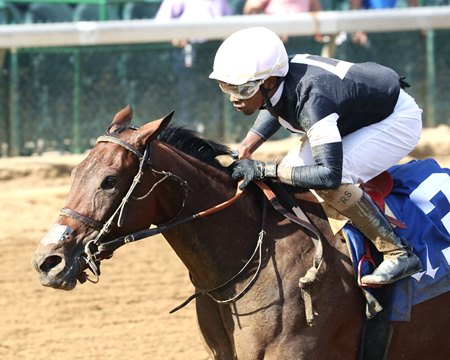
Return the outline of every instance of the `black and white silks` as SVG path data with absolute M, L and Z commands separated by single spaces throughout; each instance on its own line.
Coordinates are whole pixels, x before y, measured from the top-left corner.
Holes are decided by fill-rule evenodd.
M 343 137 L 364 127 L 382 121 L 393 112 L 401 89 L 406 83 L 394 70 L 372 62 L 358 64 L 312 55 L 302 54 L 290 58 L 289 71 L 281 85 L 283 89 L 280 98 L 273 102 L 271 110 L 261 110 L 251 130 L 267 140 L 282 126 L 293 132 L 307 133 L 316 165 L 293 167 L 291 176 L 293 185 L 313 189 L 325 189 L 336 188 L 341 184 L 343 159 L 342 142 Z

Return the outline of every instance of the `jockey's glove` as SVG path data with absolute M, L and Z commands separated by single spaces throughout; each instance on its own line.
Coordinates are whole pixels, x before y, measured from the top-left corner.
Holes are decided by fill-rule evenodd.
M 257 180 L 262 180 L 265 178 L 273 178 L 277 177 L 277 162 L 267 162 L 267 163 L 260 161 L 248 159 L 244 159 L 235 162 L 232 166 L 232 178 L 235 180 L 243 178 L 242 184 L 238 187 L 242 190 L 252 181 Z

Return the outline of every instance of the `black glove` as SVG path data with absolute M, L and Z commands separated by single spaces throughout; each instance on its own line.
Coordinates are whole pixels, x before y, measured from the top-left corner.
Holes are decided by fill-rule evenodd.
M 243 182 L 239 187 L 242 191 L 252 180 L 261 180 L 268 177 L 272 178 L 276 177 L 276 162 L 271 162 L 265 163 L 257 160 L 243 159 L 245 160 L 236 161 L 232 166 L 232 178 L 235 180 L 243 178 Z

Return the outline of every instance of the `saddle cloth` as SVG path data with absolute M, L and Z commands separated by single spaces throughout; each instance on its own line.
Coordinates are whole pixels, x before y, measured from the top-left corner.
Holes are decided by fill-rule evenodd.
M 393 183 L 389 181 L 390 176 L 383 175 L 365 190 L 373 196 L 376 203 L 383 209 L 386 204 L 395 217 L 407 226 L 403 228 L 399 227 L 394 228 L 398 235 L 407 240 L 422 261 L 423 271 L 394 283 L 390 320 L 395 321 L 409 321 L 412 306 L 442 294 L 450 290 L 450 169 L 442 168 L 434 159 L 414 160 L 405 164 L 394 166 L 387 171 L 392 177 Z M 350 244 L 351 253 L 355 267 L 355 274 L 358 274 L 358 263 L 365 253 L 365 240 L 362 234 L 348 223 L 343 229 L 344 233 Z M 373 271 L 369 263 L 363 262 L 358 275 L 363 276 Z M 371 250 L 372 254 L 377 251 Z

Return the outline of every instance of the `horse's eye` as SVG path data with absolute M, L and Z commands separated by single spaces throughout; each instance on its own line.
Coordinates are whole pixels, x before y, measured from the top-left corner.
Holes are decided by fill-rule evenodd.
M 110 190 L 114 188 L 117 183 L 117 178 L 113 176 L 108 176 L 102 181 L 101 186 L 101 188 L 104 190 Z

